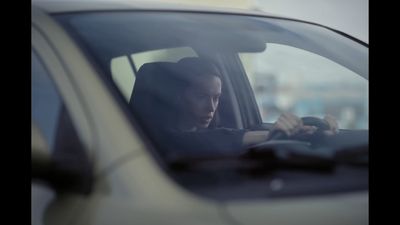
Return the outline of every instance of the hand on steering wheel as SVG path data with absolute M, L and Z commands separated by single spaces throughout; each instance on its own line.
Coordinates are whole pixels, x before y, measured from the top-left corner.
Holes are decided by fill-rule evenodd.
M 275 124 L 269 135 L 268 140 L 277 140 L 282 139 L 303 137 L 312 135 L 316 133 L 321 133 L 328 136 L 337 133 L 337 123 L 334 117 L 330 116 L 327 116 L 323 119 L 315 117 L 306 117 L 300 118 L 292 114 L 285 113 L 280 116 L 278 120 Z

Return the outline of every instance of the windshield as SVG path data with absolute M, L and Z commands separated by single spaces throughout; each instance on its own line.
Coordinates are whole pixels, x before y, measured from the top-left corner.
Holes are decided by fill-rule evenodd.
M 130 109 L 133 117 L 151 140 L 159 155 L 175 170 L 186 173 L 197 162 L 204 162 L 198 167 L 203 173 L 210 170 L 214 176 L 218 170 L 230 173 L 238 168 L 265 171 L 279 168 L 316 169 L 322 171 L 332 171 L 332 166 L 339 163 L 363 165 L 367 164 L 368 134 L 368 50 L 366 46 L 328 29 L 314 25 L 290 20 L 239 15 L 199 13 L 145 12 L 100 12 L 56 15 L 57 20 L 65 27 L 99 69 L 107 82 L 119 92 L 120 96 Z M 181 174 L 189 185 L 194 181 Z M 361 187 L 366 184 L 364 175 Z

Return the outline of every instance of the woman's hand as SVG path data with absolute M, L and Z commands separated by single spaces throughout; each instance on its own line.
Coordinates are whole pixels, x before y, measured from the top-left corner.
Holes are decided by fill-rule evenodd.
M 318 129 L 316 126 L 304 125 L 300 118 L 290 113 L 283 113 L 274 124 L 272 129 L 269 131 L 248 131 L 244 134 L 243 139 L 243 144 L 245 145 L 256 144 L 265 141 L 270 140 L 279 132 L 285 133 L 288 138 L 301 139 L 306 138 L 314 134 Z M 330 115 L 323 117 L 329 126 L 329 129 L 323 131 L 323 134 L 327 136 L 332 136 L 338 132 L 338 124 L 335 118 Z
M 322 132 L 327 136 L 331 136 L 337 134 L 339 129 L 338 126 L 338 124 L 336 118 L 331 115 L 326 115 L 324 118 L 324 120 L 328 123 L 329 127 L 329 129 Z
M 298 138 L 300 139 L 314 134 L 318 129 L 318 127 L 310 125 L 304 125 L 301 119 L 295 115 L 288 113 L 283 113 L 278 119 L 270 132 L 267 137 L 267 140 L 273 138 L 276 133 L 279 132 L 285 133 L 287 137 L 292 138 Z M 324 119 L 329 126 L 328 130 L 324 130 L 323 133 L 324 135 L 329 136 L 336 134 L 338 131 L 338 124 L 335 118 L 330 115 L 324 116 Z
M 267 137 L 268 140 L 274 137 L 278 132 L 282 132 L 283 133 L 288 137 L 292 137 L 300 133 L 308 133 L 312 134 L 316 129 L 315 127 L 309 126 L 304 126 L 302 120 L 298 117 L 290 113 L 283 113 L 274 124 L 273 127 Z

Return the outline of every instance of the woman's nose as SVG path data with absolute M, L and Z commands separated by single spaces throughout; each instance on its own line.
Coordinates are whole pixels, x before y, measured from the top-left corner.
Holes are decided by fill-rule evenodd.
M 216 101 L 215 103 L 211 97 L 209 100 L 208 98 L 207 105 L 207 110 L 213 112 L 215 111 L 217 106 Z

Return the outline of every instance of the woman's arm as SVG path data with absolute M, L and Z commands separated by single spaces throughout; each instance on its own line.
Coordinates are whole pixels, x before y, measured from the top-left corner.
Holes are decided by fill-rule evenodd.
M 305 137 L 303 136 L 313 135 L 317 129 L 317 127 L 313 126 L 304 125 L 301 119 L 293 114 L 287 113 L 283 113 L 274 124 L 270 131 L 247 131 L 243 136 L 242 142 L 245 146 L 259 143 L 265 141 L 270 140 L 277 132 L 281 132 L 285 134 L 288 138 Z M 328 115 L 323 118 L 327 123 L 329 125 L 329 129 L 324 131 L 323 134 L 329 136 L 336 134 L 338 129 L 338 125 L 336 119 L 332 116 Z

